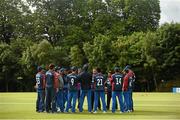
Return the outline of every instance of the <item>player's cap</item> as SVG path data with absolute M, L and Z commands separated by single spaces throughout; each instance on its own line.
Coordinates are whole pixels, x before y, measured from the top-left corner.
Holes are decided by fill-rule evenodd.
M 49 64 L 49 69 L 52 69 L 56 66 L 54 64 Z
M 114 71 L 119 71 L 120 69 L 120 68 L 116 66 L 114 69 Z
M 70 70 L 74 71 L 78 70 L 77 67 L 74 66 L 70 68 L 72 69 Z
M 62 68 L 61 67 L 60 72 L 64 72 L 64 68 Z
M 43 70 L 44 69 L 40 66 L 38 66 L 37 69 L 39 71 Z
M 88 64 L 84 64 L 83 69 L 83 70 L 87 71 L 88 69 L 89 64 L 88 66 Z
M 64 68 L 64 71 L 67 71 L 68 69 L 69 68 Z
M 56 66 L 55 67 L 55 71 L 60 70 L 60 67 Z
M 114 72 L 110 70 L 107 72 L 111 74 Z

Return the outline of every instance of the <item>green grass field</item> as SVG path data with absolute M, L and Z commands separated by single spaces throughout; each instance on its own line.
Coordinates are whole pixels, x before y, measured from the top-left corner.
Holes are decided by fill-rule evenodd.
M 180 94 L 166 93 L 134 93 L 134 104 L 135 112 L 131 113 L 127 113 L 121 114 L 118 112 L 114 114 L 112 114 L 110 110 L 105 114 L 99 111 L 97 114 L 91 114 L 87 112 L 87 105 L 84 106 L 85 111 L 82 113 L 77 112 L 76 114 L 64 113 L 51 114 L 43 113 L 36 113 L 35 110 L 36 93 L 0 93 L 0 119 L 9 119 L 13 120 L 18 119 L 16 120 L 23 119 L 67 119 L 65 120 L 75 119 L 79 120 L 80 119 L 89 119 L 107 120 L 112 119 L 129 119 L 144 120 L 148 119 L 159 120 L 170 119 L 179 120 L 180 118 Z

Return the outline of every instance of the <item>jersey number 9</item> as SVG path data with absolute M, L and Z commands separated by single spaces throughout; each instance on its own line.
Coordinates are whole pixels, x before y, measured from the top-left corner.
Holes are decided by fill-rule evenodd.
M 74 78 L 71 78 L 71 83 L 73 87 L 74 84 Z

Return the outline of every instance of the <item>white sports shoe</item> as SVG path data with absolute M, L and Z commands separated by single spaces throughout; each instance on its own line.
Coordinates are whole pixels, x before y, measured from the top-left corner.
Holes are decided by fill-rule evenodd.
M 60 108 L 57 108 L 57 112 L 60 112 L 61 111 Z
M 92 112 L 96 114 L 98 112 L 96 111 Z
M 105 111 L 103 111 L 103 113 L 108 113 Z

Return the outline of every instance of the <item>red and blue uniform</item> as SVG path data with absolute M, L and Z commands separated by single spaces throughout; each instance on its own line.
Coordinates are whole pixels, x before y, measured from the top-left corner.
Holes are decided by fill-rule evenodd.
M 117 95 L 118 99 L 120 107 L 120 111 L 123 112 L 124 112 L 124 105 L 122 92 L 123 78 L 123 74 L 119 73 L 116 73 L 111 76 L 112 91 L 112 112 L 114 113 L 115 112 L 116 102 L 116 97 Z
M 58 77 L 59 75 L 58 80 L 58 91 L 56 97 L 57 108 L 57 112 L 64 112 L 64 105 L 63 98 L 64 100 L 63 91 L 64 82 L 62 77 L 59 73 Z
M 127 112 L 128 111 L 133 111 L 133 101 L 132 94 L 134 86 L 135 79 L 135 75 L 133 71 L 129 69 L 125 76 L 123 82 L 124 80 L 123 85 L 123 90 L 124 92 L 123 93 L 126 105 Z
M 65 107 L 66 102 L 67 104 L 68 98 L 68 83 L 67 76 L 68 75 L 64 74 L 62 76 L 64 84 L 63 91 L 63 99 L 64 109 Z
M 88 110 L 88 112 L 92 112 L 91 99 L 91 93 L 92 95 L 91 91 L 92 77 L 92 75 L 87 71 L 88 67 L 86 66 L 83 67 L 83 72 L 80 73 L 79 76 L 81 87 L 80 101 L 79 106 L 79 111 L 82 112 L 83 110 L 83 105 L 85 96 L 87 96 Z
M 45 76 L 42 72 L 38 72 L 36 75 L 36 79 L 37 91 L 37 96 L 36 107 L 36 111 L 39 112 L 43 112 L 44 110 L 44 106 L 45 92 Z
M 94 85 L 94 103 L 95 101 L 94 107 L 94 111 L 97 111 L 99 96 L 101 99 L 103 107 L 103 111 L 108 111 L 106 109 L 105 94 L 104 90 L 105 84 L 105 82 L 106 80 L 104 75 L 100 73 L 97 73 L 93 78 L 92 82 Z
M 112 79 L 110 75 L 107 79 L 106 84 L 105 84 L 107 88 L 107 110 L 111 109 L 110 108 L 110 103 L 112 96 L 112 87 L 111 82 L 112 80 L 110 79 Z M 117 99 L 116 101 L 116 110 L 117 108 Z
M 52 112 L 56 112 L 56 89 L 57 85 L 56 84 L 56 80 L 54 80 L 58 77 L 55 76 L 55 72 L 51 70 L 50 70 L 46 72 L 46 112 L 50 112 L 51 108 L 52 110 Z
M 71 110 L 73 114 L 75 111 L 76 102 L 78 93 L 78 87 L 79 79 L 77 75 L 78 74 L 72 73 L 67 76 L 68 84 L 68 93 L 69 91 L 68 96 L 68 100 L 66 106 L 66 110 L 64 111 L 68 112 L 71 105 L 71 101 L 72 103 L 72 109 Z

